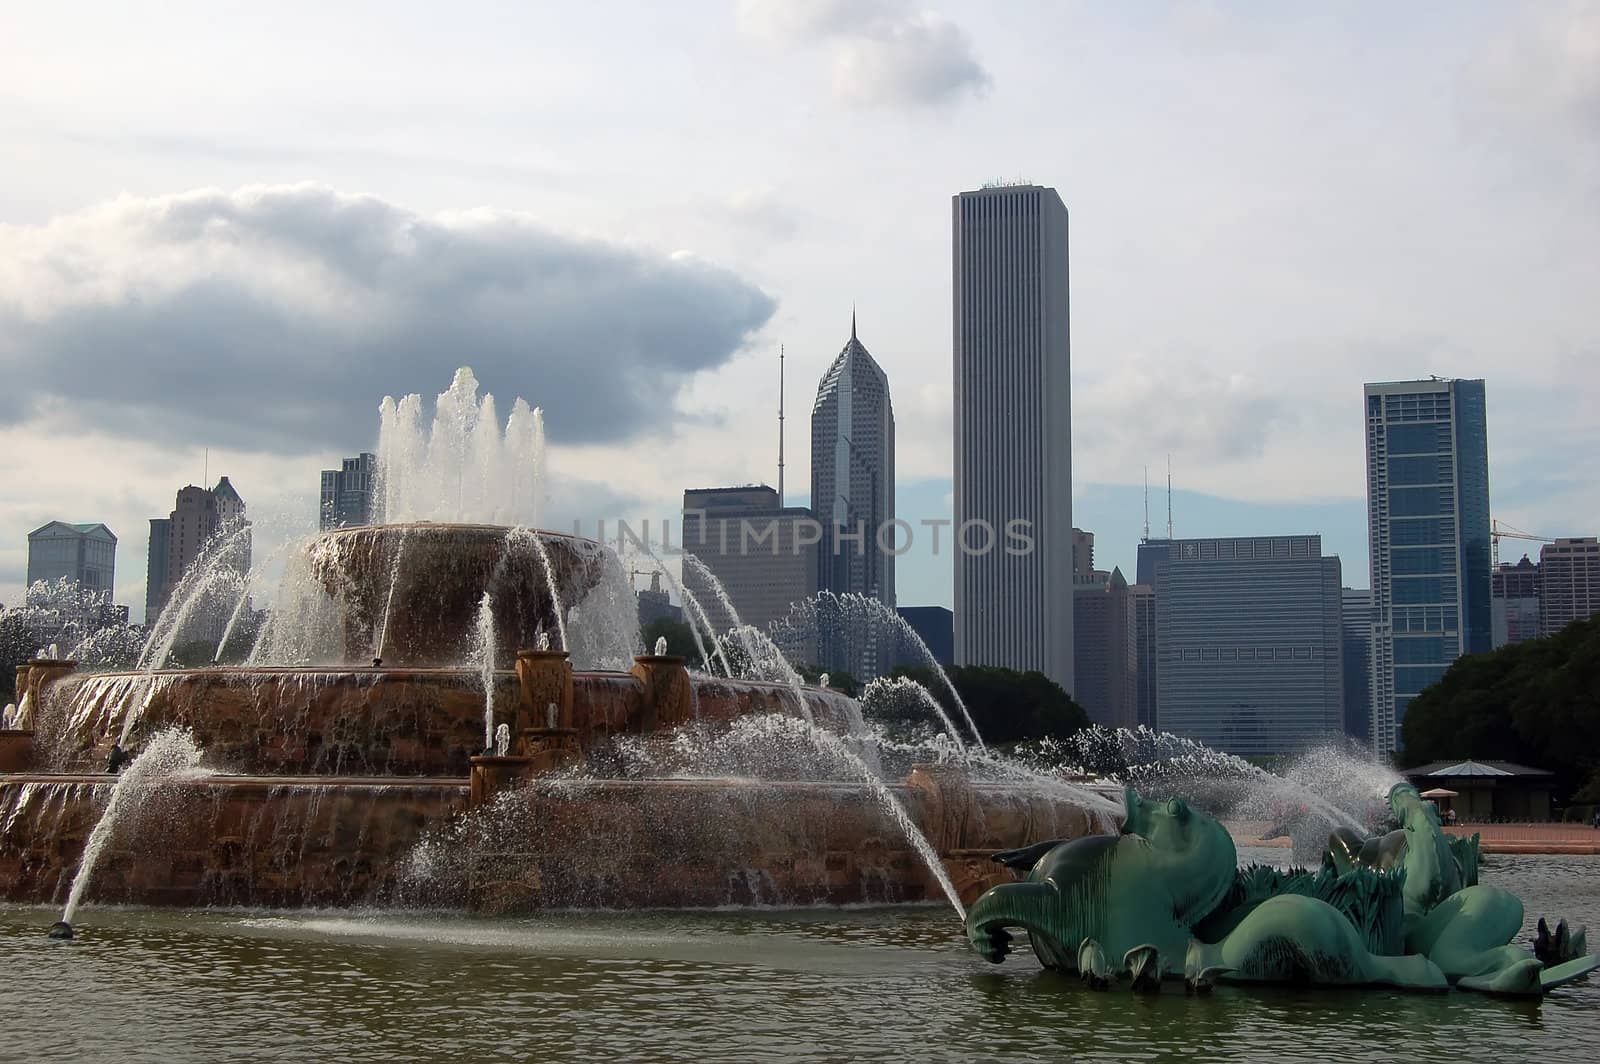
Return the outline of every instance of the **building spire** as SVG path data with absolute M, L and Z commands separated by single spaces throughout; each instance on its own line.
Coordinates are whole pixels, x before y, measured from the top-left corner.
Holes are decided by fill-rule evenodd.
M 853 301 L 852 306 L 851 337 L 851 342 L 857 342 L 856 317 L 856 307 Z
M 785 357 L 784 346 L 780 343 L 780 389 L 778 413 L 779 429 L 778 474 L 778 505 L 781 510 L 784 506 L 784 381 L 784 361 Z

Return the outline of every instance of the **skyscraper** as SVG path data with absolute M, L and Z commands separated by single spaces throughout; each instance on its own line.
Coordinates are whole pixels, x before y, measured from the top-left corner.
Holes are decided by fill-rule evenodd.
M 1344 588 L 1342 592 L 1342 650 L 1344 695 L 1343 726 L 1347 737 L 1364 742 L 1369 739 L 1371 712 L 1371 673 L 1370 664 L 1372 633 L 1372 593 L 1368 590 Z
M 115 551 L 118 539 L 105 524 L 74 524 L 58 521 L 51 521 L 28 534 L 27 582 L 30 586 L 41 580 L 53 584 L 64 578 L 85 590 L 112 592 L 114 588 Z
M 1084 707 L 1094 724 L 1133 729 L 1138 723 L 1137 683 L 1138 675 L 1138 637 L 1136 600 L 1119 567 L 1108 573 L 1100 571 L 1077 575 L 1074 588 L 1075 683 L 1074 699 Z
M 1560 538 L 1541 547 L 1539 568 L 1540 588 L 1540 628 L 1544 634 L 1553 635 L 1574 621 L 1587 618 L 1600 611 L 1600 540 L 1594 537 L 1581 538 Z
M 953 352 L 954 380 L 955 639 L 957 663 L 1038 669 L 1069 691 L 1073 690 L 1073 627 L 1068 212 L 1054 188 L 1012 184 L 961 193 L 953 199 Z
M 342 469 L 321 471 L 319 526 L 323 530 L 371 524 L 376 472 L 376 457 L 373 453 L 363 452 L 355 457 L 342 459 Z
M 853 312 L 850 338 L 824 374 L 818 388 L 811 421 L 811 510 L 823 527 L 823 539 L 816 552 L 818 589 L 841 594 L 859 594 L 895 607 L 895 518 L 894 491 L 895 425 L 887 377 L 858 338 Z M 847 671 L 860 679 L 873 678 L 892 667 L 893 662 L 872 660 L 875 640 L 863 640 L 852 654 L 824 639 L 821 666 Z
M 1335 737 L 1342 729 L 1343 706 L 1340 559 L 1322 556 L 1320 535 L 1241 538 L 1171 540 L 1168 558 L 1155 563 L 1158 640 L 1158 720 L 1161 729 L 1239 756 L 1273 756 L 1295 752 Z
M 788 615 L 792 604 L 815 594 L 819 534 L 811 510 L 801 507 L 781 507 L 776 490 L 766 485 L 685 490 L 683 498 L 683 550 L 694 555 L 720 583 L 741 623 L 763 629 Z M 735 622 L 702 571 L 685 562 L 682 585 L 719 633 L 727 631 Z M 700 623 L 689 600 L 684 603 L 686 621 Z
M 1442 676 L 1448 665 L 1463 653 L 1482 653 L 1492 648 L 1490 532 L 1485 390 L 1483 381 L 1434 379 L 1365 385 L 1366 455 L 1373 624 L 1371 741 L 1381 756 L 1396 750 L 1406 707 L 1413 697 Z
M 220 533 L 230 533 L 248 525 L 245 503 L 224 475 L 210 491 L 190 484 L 177 492 L 174 509 L 166 519 L 151 519 L 149 565 L 147 577 L 146 623 L 153 623 L 190 566 L 203 555 Z M 242 574 L 250 568 L 251 549 L 248 534 L 229 549 L 227 564 Z
M 1494 649 L 1535 638 L 1541 634 L 1540 567 L 1525 555 L 1517 564 L 1502 563 L 1491 572 L 1491 612 Z

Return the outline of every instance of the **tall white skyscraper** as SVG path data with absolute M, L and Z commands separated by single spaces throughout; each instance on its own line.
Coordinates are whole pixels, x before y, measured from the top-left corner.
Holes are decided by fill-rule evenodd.
M 962 193 L 953 199 L 954 506 L 955 514 L 955 661 L 1038 670 L 1073 691 L 1073 619 L 1068 212 L 1054 188 L 1010 184 Z

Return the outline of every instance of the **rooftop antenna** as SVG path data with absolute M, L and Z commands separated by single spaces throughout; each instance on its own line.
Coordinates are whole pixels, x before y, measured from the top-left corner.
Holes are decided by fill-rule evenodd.
M 784 509 L 784 346 L 778 343 L 778 509 Z
M 202 486 L 203 487 L 209 483 L 209 448 L 205 448 L 204 455 Z
M 1173 537 L 1172 500 L 1172 481 L 1170 452 L 1167 457 L 1167 537 L 1170 541 Z
M 1150 537 L 1149 510 L 1148 487 L 1148 464 L 1144 468 L 1144 517 L 1142 542 L 1148 542 Z

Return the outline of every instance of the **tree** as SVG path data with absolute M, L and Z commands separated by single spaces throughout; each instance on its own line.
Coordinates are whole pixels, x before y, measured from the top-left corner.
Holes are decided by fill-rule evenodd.
M 659 617 L 641 627 L 641 634 L 646 653 L 654 653 L 658 639 L 666 638 L 666 654 L 685 658 L 689 663 L 699 665 L 700 657 L 691 629 L 687 623 L 667 617 Z
M 1555 635 L 1508 646 L 1494 652 L 1458 658 L 1438 681 L 1410 701 L 1402 725 L 1402 762 L 1408 766 L 1434 761 L 1472 758 L 1514 761 L 1553 772 L 1555 793 L 1566 797 L 1581 789 L 1600 772 L 1600 617 L 1575 622 Z
M 0 610 L 0 706 L 17 701 L 17 693 L 15 689 L 16 667 L 34 658 L 39 647 L 30 627 L 18 613 Z
M 995 666 L 948 666 L 945 671 L 963 700 L 985 742 L 996 745 L 1006 745 L 1029 739 L 1069 736 L 1090 725 L 1088 714 L 1063 688 L 1038 671 L 1023 672 Z M 960 713 L 943 680 L 930 668 L 919 666 L 897 668 L 893 675 L 911 678 L 929 690 L 955 722 L 960 720 Z
M 828 678 L 828 686 L 852 698 L 858 697 L 861 685 L 851 673 L 842 670 L 830 672 L 816 665 L 805 664 L 794 667 L 805 683 L 818 685 L 825 674 Z

